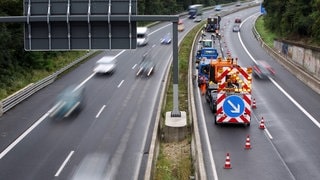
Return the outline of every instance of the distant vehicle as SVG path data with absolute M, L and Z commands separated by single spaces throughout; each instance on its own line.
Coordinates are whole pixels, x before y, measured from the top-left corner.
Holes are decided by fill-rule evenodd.
M 168 33 L 162 38 L 161 39 L 161 44 L 171 44 L 172 38 L 171 39 L 171 35 L 172 34 Z
M 188 9 L 189 19 L 193 19 L 200 15 L 202 15 L 203 7 L 203 5 L 201 4 L 193 4 L 195 5 L 190 5 Z
M 222 10 L 222 6 L 220 5 L 216 5 L 215 7 L 215 11 L 221 11 Z
M 106 74 L 112 74 L 115 70 L 117 62 L 117 59 L 113 56 L 105 56 L 103 57 L 97 61 L 95 66 L 93 70 L 93 72 L 97 73 Z
M 242 22 L 241 18 L 235 18 L 235 23 L 241 23 Z
M 84 104 L 84 88 L 83 86 L 79 87 L 79 86 L 72 85 L 67 88 L 58 95 L 56 102 L 52 109 L 53 110 L 49 113 L 49 117 L 53 119 L 61 119 L 69 117 L 72 114 L 80 111 L 82 108 Z
M 200 48 L 198 49 L 207 48 L 213 48 L 213 40 L 209 39 L 204 39 L 199 41 Z
M 254 63 L 252 70 L 253 68 L 253 75 L 261 79 L 267 79 L 268 77 L 273 76 L 275 75 L 275 71 L 274 70 L 266 61 L 262 60 L 257 60 L 255 64 Z
M 237 8 L 239 6 L 241 6 L 241 2 L 239 1 L 237 1 L 236 4 Z
M 202 17 L 203 16 L 199 15 L 198 16 L 197 15 L 193 21 L 196 22 L 201 22 L 202 21 Z
M 154 48 L 154 46 L 146 52 L 143 56 L 141 61 L 138 66 L 138 69 L 136 73 L 136 76 L 145 75 L 147 77 L 151 76 L 153 73 L 155 69 L 156 64 L 155 62 L 157 57 L 155 57 L 156 55 L 153 50 Z
M 236 25 L 233 25 L 233 32 L 240 32 L 240 26 L 238 24 L 234 24 Z
M 146 27 L 137 27 L 137 46 L 143 46 L 147 45 L 147 44 L 149 40 L 149 29 Z
M 184 31 L 185 28 L 184 25 L 183 21 L 180 19 L 179 18 L 178 25 L 178 31 L 180 32 Z
M 109 167 L 109 158 L 108 156 L 101 153 L 93 153 L 85 156 L 75 170 L 70 179 L 73 180 L 100 180 L 109 179 L 107 172 L 108 172 Z
M 218 33 L 220 29 L 220 25 L 221 17 L 219 16 L 215 17 L 211 17 L 207 18 L 206 28 L 205 26 L 206 33 L 207 32 L 211 32 Z

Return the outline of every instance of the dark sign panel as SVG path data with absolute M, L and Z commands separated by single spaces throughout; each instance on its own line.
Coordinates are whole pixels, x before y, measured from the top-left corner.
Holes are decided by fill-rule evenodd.
M 27 18 L 25 25 L 25 50 L 32 51 L 65 50 L 104 49 L 132 49 L 136 48 L 136 22 L 131 20 L 131 15 L 136 15 L 137 11 L 137 0 L 24 0 L 24 14 Z

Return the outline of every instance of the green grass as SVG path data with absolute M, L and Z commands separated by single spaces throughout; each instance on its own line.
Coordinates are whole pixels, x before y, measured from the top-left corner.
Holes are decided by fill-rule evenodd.
M 265 28 L 264 23 L 264 18 L 265 17 L 261 16 L 257 19 L 255 26 L 262 39 L 269 47 L 273 47 L 274 39 L 277 37 L 276 34 L 273 33 L 267 30 L 267 28 Z
M 188 137 L 183 142 L 167 143 L 160 142 L 160 150 L 158 158 L 156 165 L 155 175 L 154 179 L 159 180 L 172 180 L 189 179 L 190 176 L 192 176 L 194 171 L 193 168 L 190 149 L 191 141 L 191 132 L 190 127 L 189 120 L 187 120 L 188 124 Z M 187 119 L 188 117 L 188 78 L 189 58 L 194 37 L 195 37 L 198 30 L 203 27 L 203 23 L 201 23 L 191 30 L 185 37 L 181 43 L 179 49 L 179 53 L 178 57 L 179 63 L 179 103 L 179 110 L 187 112 Z M 166 103 L 162 111 L 161 118 L 162 125 L 164 124 L 166 112 L 173 111 L 173 88 L 172 67 L 170 73 L 169 85 L 166 96 Z M 167 145 L 170 146 L 170 144 L 176 148 L 174 148 L 175 154 L 175 159 L 171 158 L 169 154 L 172 154 L 172 149 L 167 149 L 163 147 Z M 183 145 L 188 146 L 183 148 L 182 147 Z
M 67 65 L 73 61 L 86 54 L 86 51 L 70 51 L 72 52 L 67 52 L 61 53 L 58 57 L 54 57 L 54 59 L 48 59 L 48 61 L 52 62 L 50 70 L 43 68 L 45 69 L 34 69 L 27 72 L 19 73 L 21 72 L 16 72 L 11 78 L 8 82 L 9 83 L 5 87 L 0 89 L 0 100 L 5 98 L 25 87 L 31 83 L 34 83 L 52 74 L 56 71 Z

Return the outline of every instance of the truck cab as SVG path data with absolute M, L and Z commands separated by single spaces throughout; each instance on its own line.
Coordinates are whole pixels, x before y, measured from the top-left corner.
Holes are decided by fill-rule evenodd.
M 213 40 L 209 39 L 204 39 L 199 41 L 199 46 L 201 46 L 197 49 L 209 48 L 213 48 Z
M 199 49 L 197 52 L 196 57 L 196 63 L 199 63 L 202 59 L 206 58 L 204 59 L 214 60 L 212 59 L 217 59 L 218 55 L 217 49 L 213 48 L 201 48 L 203 49 Z
M 147 44 L 149 40 L 149 36 L 148 38 L 149 32 L 149 31 L 147 27 L 137 27 L 137 46 L 143 46 L 147 45 Z

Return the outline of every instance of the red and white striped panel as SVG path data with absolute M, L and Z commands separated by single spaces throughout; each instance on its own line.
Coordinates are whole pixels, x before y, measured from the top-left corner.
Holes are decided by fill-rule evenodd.
M 229 117 L 224 113 L 223 109 L 223 105 L 227 95 L 224 91 L 223 93 L 218 93 L 217 98 L 217 102 L 216 121 L 218 123 L 234 123 L 239 124 L 237 123 L 244 124 L 248 124 L 250 123 L 251 115 L 251 94 L 247 93 L 246 94 L 242 94 L 242 96 L 245 106 L 243 114 L 242 114 L 238 117 Z
M 249 92 L 252 92 L 248 90 L 252 89 L 251 88 L 252 78 L 251 74 L 248 74 L 248 68 L 234 67 L 233 68 L 227 67 L 223 67 L 223 70 L 220 74 L 218 71 L 218 76 L 217 81 L 219 81 L 219 89 L 224 89 L 225 87 L 226 78 L 224 78 L 228 75 L 234 74 L 235 73 L 239 74 L 239 78 L 240 77 L 242 82 L 240 82 L 241 84 L 241 88 Z

